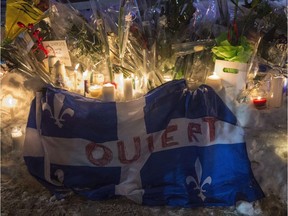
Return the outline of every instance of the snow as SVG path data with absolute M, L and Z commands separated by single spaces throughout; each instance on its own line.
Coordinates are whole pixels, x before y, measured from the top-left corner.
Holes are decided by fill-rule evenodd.
M 39 90 L 43 84 L 40 80 L 34 79 L 27 79 L 16 73 L 10 72 L 2 77 L 2 81 L 0 97 L 2 102 L 4 97 L 9 94 L 17 99 L 17 105 L 14 109 L 14 117 L 11 121 L 11 111 L 2 104 L 1 109 L 1 197 L 1 215 L 106 215 L 156 215 L 206 215 L 250 215 L 248 216 L 261 215 L 267 216 L 274 215 L 287 215 L 287 96 L 284 97 L 283 104 L 280 108 L 257 110 L 250 104 L 238 104 L 232 101 L 227 98 L 227 92 L 219 92 L 219 94 L 237 117 L 240 125 L 244 128 L 248 154 L 254 175 L 264 192 L 266 197 L 261 200 L 251 203 L 243 201 L 236 204 L 236 206 L 226 207 L 215 207 L 190 209 L 165 207 L 150 207 L 138 205 L 127 199 L 122 197 L 105 201 L 92 201 L 86 200 L 71 193 L 66 197 L 61 200 L 57 200 L 49 191 L 38 183 L 28 172 L 22 157 L 22 146 L 15 146 L 11 137 L 11 131 L 13 127 L 18 126 L 24 134 L 31 102 L 35 94 L 35 91 Z

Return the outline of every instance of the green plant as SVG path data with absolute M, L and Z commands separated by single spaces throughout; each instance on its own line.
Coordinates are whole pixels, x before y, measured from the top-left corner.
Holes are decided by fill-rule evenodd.
M 215 39 L 217 45 L 212 48 L 212 51 L 214 55 L 214 60 L 217 59 L 229 61 L 247 63 L 250 58 L 253 52 L 253 48 L 252 47 L 248 41 L 243 35 L 236 39 L 238 40 L 238 44 L 236 45 L 232 45 L 227 38 L 227 33 L 223 33 Z

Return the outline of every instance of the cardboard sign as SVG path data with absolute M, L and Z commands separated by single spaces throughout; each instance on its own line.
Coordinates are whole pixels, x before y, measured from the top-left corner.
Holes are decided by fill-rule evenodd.
M 65 40 L 54 40 L 52 41 L 44 41 L 42 42 L 45 49 L 47 49 L 49 53 L 48 55 L 51 56 L 55 56 L 61 60 L 61 62 L 65 64 L 65 66 L 72 66 L 70 57 L 67 45 Z

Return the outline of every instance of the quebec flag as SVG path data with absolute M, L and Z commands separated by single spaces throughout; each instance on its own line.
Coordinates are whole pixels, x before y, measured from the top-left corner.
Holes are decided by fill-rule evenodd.
M 184 80 L 175 80 L 164 84 L 148 93 L 142 98 L 127 102 L 105 102 L 84 97 L 61 89 L 57 89 L 49 86 L 42 92 L 37 94 L 32 103 L 27 126 L 24 148 L 24 158 L 29 171 L 32 175 L 58 197 L 70 191 L 74 192 L 91 200 L 98 200 L 107 199 L 117 196 L 124 196 L 140 204 L 152 206 L 158 206 L 162 205 L 186 207 L 215 206 L 230 206 L 241 200 L 252 202 L 265 196 L 253 175 L 246 149 L 243 129 L 237 125 L 237 119 L 210 86 L 203 85 L 193 92 L 188 90 Z

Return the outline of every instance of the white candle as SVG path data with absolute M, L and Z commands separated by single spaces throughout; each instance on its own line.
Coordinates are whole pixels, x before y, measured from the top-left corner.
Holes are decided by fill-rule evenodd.
M 213 88 L 216 91 L 220 91 L 222 89 L 221 78 L 214 72 L 213 71 L 213 75 L 208 76 L 206 80 L 206 84 Z
M 49 72 L 50 74 L 55 64 L 58 60 L 56 56 L 48 56 L 48 62 Z
M 104 84 L 102 88 L 102 95 L 103 101 L 107 101 L 108 102 L 110 101 L 114 101 L 115 90 L 115 86 L 110 83 L 106 83 L 108 84 Z
M 58 60 L 54 66 L 56 69 L 56 78 L 57 84 L 63 85 L 64 88 L 65 85 L 65 81 L 67 78 L 66 70 L 65 68 L 65 64 L 62 63 Z
M 13 127 L 11 131 L 11 135 L 13 143 L 13 148 L 16 150 L 20 150 L 20 149 L 24 142 L 24 138 L 23 134 L 21 130 L 21 128 L 17 127 Z
M 78 80 L 77 82 L 78 74 L 78 69 L 80 65 L 79 63 L 75 66 L 74 73 L 74 90 L 77 91 L 77 84 Z
M 119 72 L 121 73 L 114 73 L 114 81 L 117 85 L 117 93 L 118 91 L 121 96 L 123 95 L 124 81 L 123 73 Z
M 102 90 L 102 86 L 100 85 L 92 85 L 94 86 L 90 86 L 89 89 L 90 96 L 97 98 L 99 98 L 101 96 Z
M 124 80 L 124 96 L 125 100 L 131 100 L 133 97 L 133 87 L 132 80 L 131 78 L 127 78 L 125 79 Z
M 269 101 L 269 106 L 272 108 L 276 108 L 281 106 L 282 105 L 283 91 L 284 81 L 283 77 L 272 77 L 271 84 L 271 91 Z

